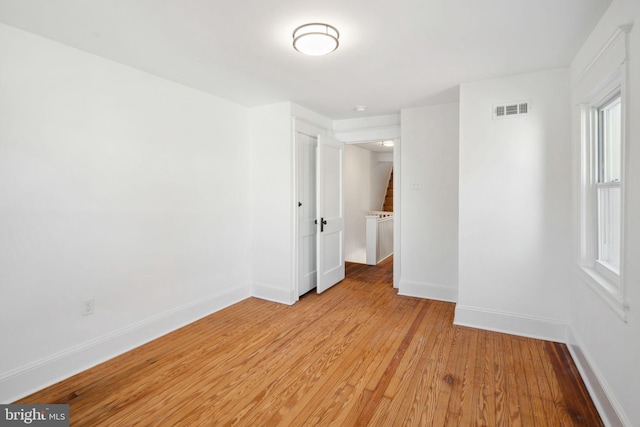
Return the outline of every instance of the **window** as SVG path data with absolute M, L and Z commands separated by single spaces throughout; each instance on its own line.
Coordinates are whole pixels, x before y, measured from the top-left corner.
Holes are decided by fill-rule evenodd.
M 581 270 L 585 279 L 622 317 L 626 319 L 626 305 L 622 278 L 623 264 L 622 246 L 624 169 L 624 112 L 623 91 L 618 80 L 614 80 L 613 84 L 607 85 L 606 90 L 581 106 L 581 180 L 582 184 L 581 199 Z
M 596 109 L 597 117 L 597 128 L 595 141 L 596 167 L 595 173 L 596 177 L 593 187 L 594 195 L 597 202 L 596 223 L 597 252 L 594 267 L 609 280 L 617 286 L 620 286 L 621 220 L 622 209 L 621 201 L 622 137 L 621 130 L 622 126 L 621 99 L 619 92 Z
M 586 283 L 626 322 L 628 308 L 624 276 L 625 184 L 625 143 L 630 137 L 627 124 L 626 101 L 629 56 L 628 35 L 632 26 L 623 26 L 616 31 L 598 54 L 586 67 L 573 83 L 573 97 L 579 104 L 580 183 L 580 265 L 578 271 Z

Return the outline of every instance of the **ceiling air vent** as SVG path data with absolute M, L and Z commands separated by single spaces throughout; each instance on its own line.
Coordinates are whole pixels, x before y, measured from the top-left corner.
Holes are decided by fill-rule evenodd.
M 493 105 L 493 119 L 503 118 L 522 115 L 529 113 L 531 107 L 529 102 L 520 101 L 522 102 L 512 102 L 501 104 L 497 104 Z

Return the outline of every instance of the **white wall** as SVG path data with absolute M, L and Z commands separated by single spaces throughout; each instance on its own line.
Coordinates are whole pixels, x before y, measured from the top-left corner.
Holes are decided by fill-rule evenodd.
M 402 294 L 451 301 L 455 301 L 457 295 L 458 273 L 458 103 L 453 103 L 419 108 L 403 109 L 401 113 L 401 190 L 402 196 L 400 208 L 401 218 L 401 276 L 398 290 Z
M 567 285 L 570 275 L 570 206 L 571 194 L 568 69 L 560 69 L 460 85 L 460 102 L 459 289 L 455 321 L 460 324 L 561 341 L 565 339 L 567 316 Z M 522 100 L 531 102 L 528 115 L 492 120 L 492 104 Z
M 249 296 L 248 247 L 249 242 L 248 163 L 248 109 L 215 97 L 4 25 L 0 25 L 0 284 L 0 400 L 5 403 Z M 81 302 L 87 298 L 95 298 L 95 315 L 81 316 Z
M 345 261 L 360 263 L 366 263 L 365 215 L 367 211 L 371 209 L 371 188 L 370 183 L 372 176 L 372 163 L 373 153 L 356 145 L 346 145 L 344 155 L 344 193 L 345 237 L 344 243 Z
M 630 32 L 629 95 L 630 138 L 628 142 L 627 161 L 627 174 L 622 178 L 627 184 L 626 222 L 623 231 L 625 240 L 623 279 L 627 287 L 629 308 L 626 324 L 577 274 L 573 277 L 570 298 L 570 340 L 571 348 L 601 412 L 611 425 L 640 426 L 640 406 L 637 401 L 640 394 L 640 319 L 638 307 L 640 300 L 640 231 L 640 126 L 639 116 L 640 94 L 640 3 L 636 0 L 614 0 L 570 65 L 571 80 L 575 81 L 612 35 L 618 26 L 635 22 L 635 28 Z M 576 195 L 578 188 L 578 134 L 574 131 L 573 137 L 574 155 L 574 188 Z M 573 249 L 574 259 L 578 259 L 578 244 Z M 577 118 L 574 113 L 572 129 L 577 129 Z M 577 202 L 574 206 L 573 218 L 578 218 Z M 579 229 L 574 227 L 574 236 L 577 244 Z M 579 102 L 573 91 L 572 105 Z
M 297 218 L 296 172 L 295 165 L 296 151 L 294 133 L 296 126 L 309 134 L 328 134 L 331 127 L 331 121 L 299 105 L 289 102 L 284 102 L 249 109 L 250 157 L 251 277 L 252 295 L 264 299 L 292 305 L 299 298 L 296 286 L 296 257 L 297 245 L 296 238 Z
M 294 221 L 292 208 L 294 201 L 294 188 L 293 161 L 294 157 L 293 132 L 290 103 L 284 102 L 250 109 L 250 134 L 251 146 L 250 151 L 251 171 L 250 175 L 251 237 L 251 273 L 252 295 L 265 299 L 291 304 L 298 298 L 294 288 L 294 229 L 291 225 Z

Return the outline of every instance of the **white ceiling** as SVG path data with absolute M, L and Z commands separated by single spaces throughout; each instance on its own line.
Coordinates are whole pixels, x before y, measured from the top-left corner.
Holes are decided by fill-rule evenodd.
M 113 60 L 248 106 L 284 101 L 293 101 L 332 119 L 340 119 L 398 113 L 400 108 L 456 101 L 459 83 L 567 66 L 611 0 L 245 0 L 0 0 L 0 21 Z M 327 22 L 340 30 L 340 48 L 328 56 L 307 58 L 291 47 L 293 28 L 308 22 Z M 354 112 L 355 105 L 368 105 L 366 113 Z

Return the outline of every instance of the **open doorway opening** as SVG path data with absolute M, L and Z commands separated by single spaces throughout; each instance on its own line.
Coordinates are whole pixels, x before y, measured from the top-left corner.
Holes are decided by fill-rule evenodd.
M 349 263 L 376 265 L 393 256 L 394 188 L 394 140 L 345 144 L 344 172 L 345 212 L 345 261 Z

